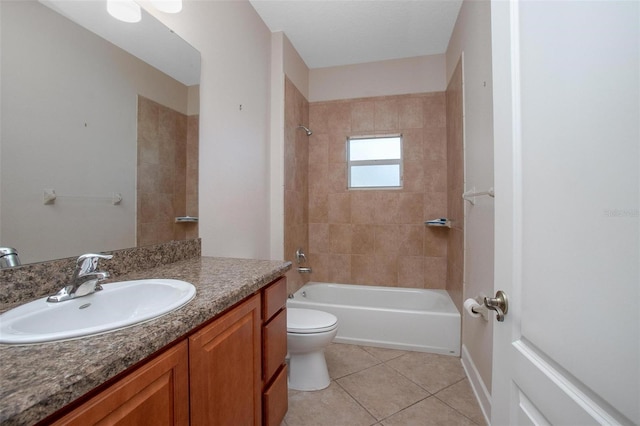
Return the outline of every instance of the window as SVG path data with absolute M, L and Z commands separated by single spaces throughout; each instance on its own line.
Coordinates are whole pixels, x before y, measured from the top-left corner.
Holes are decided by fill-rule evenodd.
M 348 185 L 349 189 L 358 188 L 402 188 L 402 153 L 401 134 L 392 136 L 370 137 L 352 137 L 347 140 Z

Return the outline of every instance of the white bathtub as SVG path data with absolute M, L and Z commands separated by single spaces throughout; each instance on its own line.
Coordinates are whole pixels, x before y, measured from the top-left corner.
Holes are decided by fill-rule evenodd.
M 380 287 L 310 282 L 297 291 L 287 302 L 287 307 L 315 309 L 334 314 L 338 319 L 338 332 L 334 342 L 396 349 L 420 351 L 457 356 L 460 354 L 460 314 L 445 290 L 430 290 L 388 287 Z

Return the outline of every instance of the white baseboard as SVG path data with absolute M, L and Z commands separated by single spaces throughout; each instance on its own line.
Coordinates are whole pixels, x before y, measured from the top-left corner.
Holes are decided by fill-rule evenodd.
M 491 408 L 491 396 L 480 375 L 465 345 L 463 343 L 462 348 L 461 361 L 474 393 L 485 418 L 486 423 L 490 426 Z

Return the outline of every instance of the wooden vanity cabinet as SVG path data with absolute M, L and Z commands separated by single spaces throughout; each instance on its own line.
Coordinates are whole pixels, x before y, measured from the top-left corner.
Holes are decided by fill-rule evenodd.
M 187 425 L 189 421 L 189 400 L 188 353 L 187 342 L 184 341 L 161 354 L 57 421 L 52 425 L 81 426 L 98 424 L 131 426 L 146 425 L 162 426 Z
M 102 424 L 109 425 L 242 426 L 279 426 L 287 412 L 286 335 L 286 280 L 282 277 L 243 301 L 182 341 L 144 364 L 58 420 L 55 425 L 84 425 Z
M 285 361 L 287 350 L 287 335 L 286 302 L 287 295 L 286 280 L 284 277 L 263 289 L 262 302 L 262 318 L 263 322 L 262 329 L 263 369 L 263 426 L 280 426 L 288 408 L 287 371 Z
M 261 338 L 260 295 L 254 295 L 244 302 L 193 335 L 189 339 L 191 418 L 191 426 L 224 426 L 228 425 L 241 426 L 258 426 L 261 422 Z

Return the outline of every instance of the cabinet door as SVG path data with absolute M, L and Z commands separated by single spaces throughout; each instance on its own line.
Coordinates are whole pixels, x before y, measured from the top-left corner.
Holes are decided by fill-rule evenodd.
M 189 338 L 191 418 L 192 426 L 217 426 L 244 426 L 259 425 L 261 420 L 261 363 L 260 296 L 256 294 Z
M 96 425 L 152 425 L 157 426 L 188 425 L 189 420 L 188 367 L 187 342 L 183 341 L 157 357 L 116 383 L 58 421 L 54 425 L 77 426 Z

